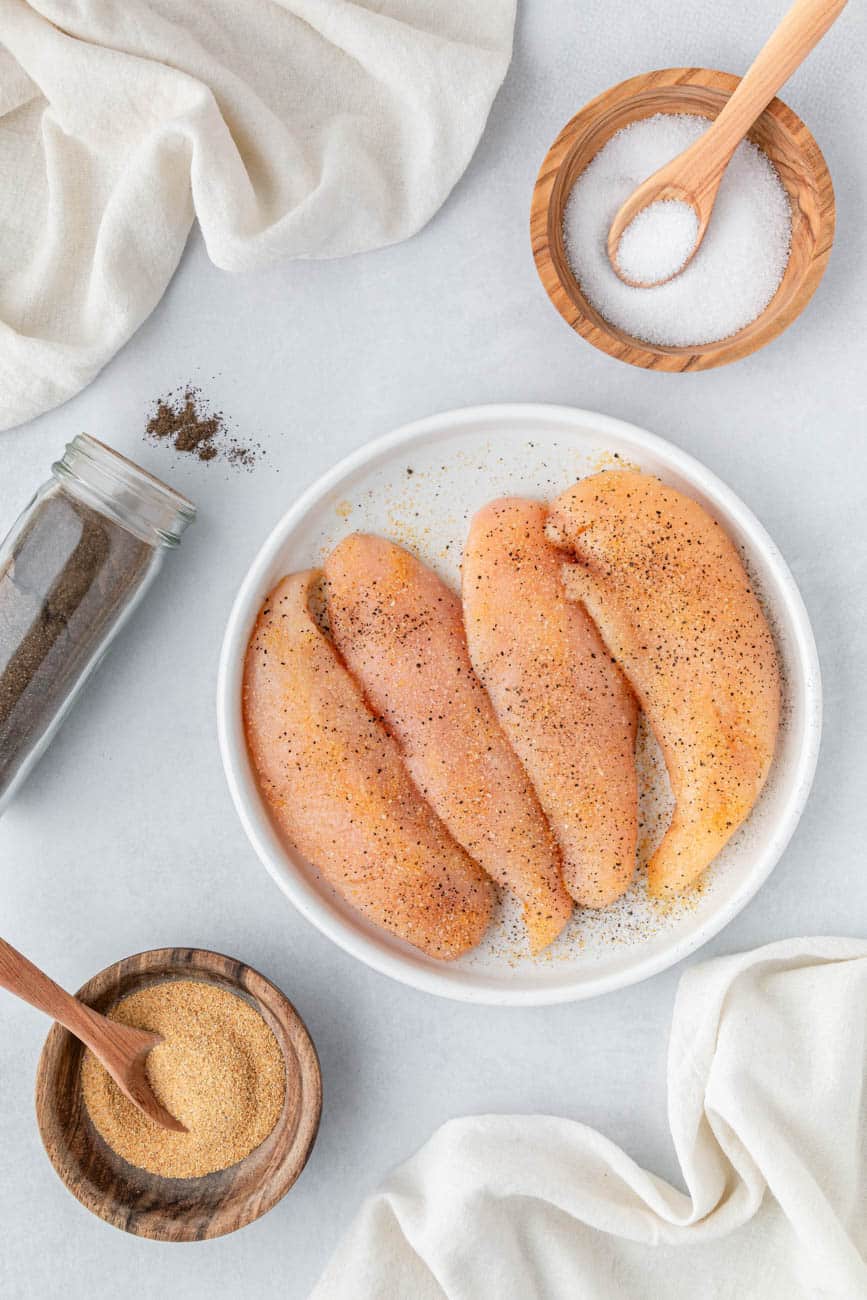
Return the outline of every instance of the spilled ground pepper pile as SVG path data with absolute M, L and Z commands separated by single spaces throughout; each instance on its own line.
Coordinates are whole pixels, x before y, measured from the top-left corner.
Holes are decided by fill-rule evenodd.
M 142 989 L 121 1000 L 108 1014 L 111 1020 L 160 1034 L 164 1040 L 147 1055 L 147 1077 L 157 1098 L 189 1131 L 170 1131 L 155 1123 L 130 1103 L 94 1056 L 87 1050 L 82 1066 L 82 1089 L 85 1105 L 98 1132 L 119 1156 L 138 1167 L 168 1178 L 194 1178 L 232 1166 L 267 1139 L 279 1119 L 285 1096 L 285 1067 L 278 1041 L 260 1014 L 239 996 L 211 984 L 192 980 L 172 980 Z
M 242 443 L 230 434 L 226 419 L 222 411 L 213 411 L 197 386 L 188 385 L 157 399 L 154 404 L 154 410 L 146 425 L 146 436 L 155 441 L 169 441 L 176 451 L 193 455 L 205 463 L 220 458 L 235 466 L 250 468 L 255 464 L 261 449 L 258 444 Z

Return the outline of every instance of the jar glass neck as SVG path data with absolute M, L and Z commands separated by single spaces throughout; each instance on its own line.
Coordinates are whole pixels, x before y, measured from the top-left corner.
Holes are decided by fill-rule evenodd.
M 52 472 L 64 488 L 152 545 L 176 546 L 187 526 L 195 519 L 196 509 L 190 501 L 111 448 L 83 433 L 69 443 L 62 458 L 52 466 Z

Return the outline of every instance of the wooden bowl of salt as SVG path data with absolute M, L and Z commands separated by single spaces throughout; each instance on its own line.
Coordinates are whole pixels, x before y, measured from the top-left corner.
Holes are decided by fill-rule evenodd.
M 714 119 L 741 79 L 723 72 L 706 69 L 676 68 L 646 73 L 618 84 L 591 101 L 564 127 L 545 156 L 533 193 L 530 226 L 533 253 L 538 273 L 550 300 L 570 326 L 598 349 L 632 365 L 671 373 L 710 369 L 748 356 L 782 333 L 805 308 L 825 271 L 834 237 L 835 205 L 832 182 L 823 155 L 803 121 L 780 100 L 775 98 L 749 131 L 747 139 L 760 148 L 771 162 L 788 197 L 791 213 L 791 244 L 788 258 L 776 291 L 755 319 L 716 341 L 683 345 L 649 342 L 606 319 L 582 287 L 569 260 L 564 233 L 564 217 L 573 188 L 591 162 L 621 129 L 659 114 L 683 114 Z M 659 293 L 659 289 L 635 289 L 631 293 Z
M 255 1032 L 268 1039 L 276 1078 L 283 1071 L 279 1096 L 274 1104 L 273 1126 L 260 1143 L 235 1164 L 195 1177 L 171 1177 L 149 1171 L 122 1157 L 99 1131 L 85 1101 L 86 1048 L 57 1023 L 48 1035 L 38 1066 L 36 1090 L 37 1120 L 45 1148 L 59 1177 L 83 1205 L 109 1223 L 135 1235 L 165 1241 L 198 1241 L 231 1233 L 263 1215 L 283 1197 L 301 1174 L 316 1138 L 322 1101 L 320 1069 L 313 1042 L 293 1006 L 277 987 L 243 962 L 206 950 L 170 948 L 141 953 L 107 968 L 85 984 L 76 996 L 103 1014 L 111 1014 L 123 1001 L 142 994 L 164 993 L 169 986 L 195 988 L 200 1003 L 225 1005 L 227 993 L 243 1004 L 244 1022 L 262 1021 Z M 154 1138 L 157 1146 L 166 1130 L 158 1130 Z

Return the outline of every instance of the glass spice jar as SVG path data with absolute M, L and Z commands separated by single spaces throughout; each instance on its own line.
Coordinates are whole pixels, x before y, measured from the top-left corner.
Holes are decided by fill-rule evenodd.
M 0 546 L 0 813 L 45 748 L 89 675 L 158 572 L 167 549 L 175 547 L 196 513 L 194 504 L 121 455 L 87 434 L 70 441 L 61 460 L 52 466 L 53 477 L 41 487 Z

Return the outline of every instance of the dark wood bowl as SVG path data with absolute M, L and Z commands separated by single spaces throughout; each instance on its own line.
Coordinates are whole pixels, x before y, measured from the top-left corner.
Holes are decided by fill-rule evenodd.
M 755 320 L 724 340 L 694 347 L 659 346 L 647 343 L 608 323 L 583 293 L 570 268 L 563 241 L 563 214 L 571 189 L 584 168 L 617 131 L 635 121 L 660 113 L 683 113 L 715 118 L 741 78 L 710 69 L 676 68 L 642 74 L 613 87 L 590 102 L 564 127 L 545 156 L 533 193 L 530 224 L 533 254 L 542 284 L 561 316 L 585 339 L 609 355 L 636 366 L 670 372 L 705 370 L 743 358 L 778 336 L 804 310 L 825 271 L 836 227 L 833 186 L 823 155 L 805 124 L 780 100 L 775 98 L 748 133 L 748 138 L 761 147 L 773 163 L 788 194 L 792 213 L 792 248 L 786 271 L 773 299 Z
M 241 962 L 207 950 L 172 948 L 145 952 L 116 963 L 89 980 L 76 996 L 103 1014 L 125 996 L 147 986 L 177 978 L 208 982 L 240 996 L 261 1014 L 277 1038 L 286 1066 L 286 1094 L 280 1118 L 270 1136 L 241 1162 L 223 1171 L 192 1179 L 169 1179 L 135 1168 L 115 1153 L 97 1132 L 83 1103 L 80 1076 L 85 1047 L 58 1023 L 51 1028 L 40 1058 L 36 1084 L 36 1116 L 45 1149 L 62 1181 L 84 1206 L 114 1226 L 139 1236 L 166 1241 L 190 1241 L 217 1237 L 239 1229 L 269 1211 L 286 1193 L 299 1177 L 315 1141 L 321 1110 L 321 1076 L 315 1048 L 303 1022 L 287 998 L 263 976 Z

